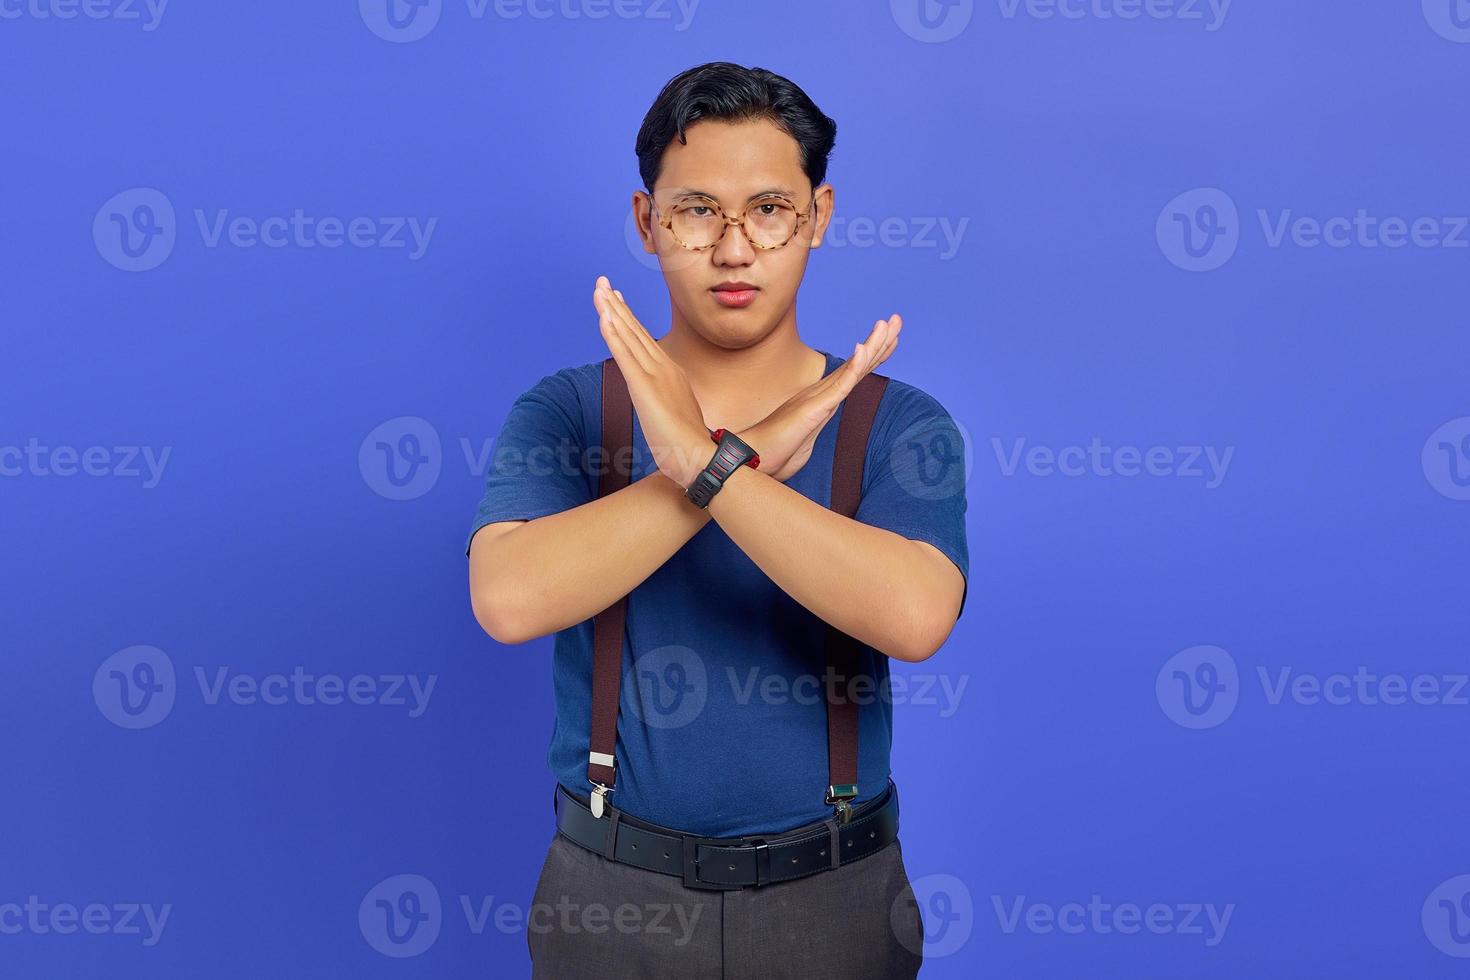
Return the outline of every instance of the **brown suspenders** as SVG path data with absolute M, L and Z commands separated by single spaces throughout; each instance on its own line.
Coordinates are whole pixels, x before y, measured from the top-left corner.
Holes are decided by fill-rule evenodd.
M 606 794 L 613 790 L 616 741 L 627 596 L 593 617 L 594 651 L 590 752 L 587 774 L 595 788 L 589 799 L 594 817 L 603 815 Z M 851 801 L 857 796 L 858 707 L 851 695 L 850 682 L 860 669 L 861 645 L 853 638 L 829 625 L 827 632 L 828 667 L 826 681 L 829 781 L 825 802 L 835 807 L 834 819 L 845 824 L 851 814 Z M 871 426 L 888 378 L 871 372 L 856 385 L 842 405 L 833 463 L 830 509 L 849 518 L 855 517 L 860 502 L 864 459 Z M 602 361 L 601 447 L 604 470 L 599 476 L 598 498 L 625 488 L 630 481 L 633 410 L 625 380 L 613 357 Z

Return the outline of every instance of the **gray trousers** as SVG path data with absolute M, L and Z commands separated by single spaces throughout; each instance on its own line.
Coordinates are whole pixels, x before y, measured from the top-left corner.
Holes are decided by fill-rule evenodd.
M 690 890 L 679 878 L 618 863 L 586 849 L 557 833 L 549 847 L 533 896 L 526 929 L 534 980 L 608 980 L 612 978 L 703 980 L 870 980 L 903 980 L 917 976 L 922 957 L 923 921 L 904 866 L 899 840 L 853 863 L 793 880 L 731 891 Z

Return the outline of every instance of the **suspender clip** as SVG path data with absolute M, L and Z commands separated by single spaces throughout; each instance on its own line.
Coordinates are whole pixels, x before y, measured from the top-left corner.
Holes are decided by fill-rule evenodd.
M 600 819 L 604 814 L 607 794 L 611 793 L 613 789 L 593 780 L 594 789 L 589 798 L 590 809 L 593 816 Z
M 825 800 L 830 805 L 834 805 L 834 819 L 840 824 L 845 824 L 850 821 L 852 812 L 851 803 L 858 795 L 858 789 L 856 784 L 837 784 L 829 786 Z

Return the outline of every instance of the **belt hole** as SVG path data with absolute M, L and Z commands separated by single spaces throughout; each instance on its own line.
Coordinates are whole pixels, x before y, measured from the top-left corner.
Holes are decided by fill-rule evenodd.
M 827 851 L 824 849 L 819 852 L 819 856 L 826 856 Z
M 798 857 L 793 857 L 790 862 L 794 864 L 798 863 Z
M 854 842 L 852 840 L 848 840 L 846 843 L 847 848 L 848 847 L 852 847 Z
M 733 865 L 727 865 L 728 870 L 732 870 L 731 871 L 735 870 L 735 866 Z
M 871 838 L 875 838 L 876 834 L 876 832 L 871 830 L 869 836 L 871 840 Z
M 667 860 L 670 856 L 669 852 L 665 851 L 662 856 Z
M 630 847 L 634 850 L 637 850 L 638 846 L 636 843 L 632 843 Z

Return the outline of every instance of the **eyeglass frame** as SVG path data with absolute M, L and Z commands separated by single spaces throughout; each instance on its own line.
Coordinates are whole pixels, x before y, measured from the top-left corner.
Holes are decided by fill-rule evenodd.
M 753 240 L 744 227 L 749 208 L 769 198 L 787 201 L 784 196 L 777 194 L 766 194 L 748 203 L 741 210 L 738 217 L 731 217 L 715 199 L 702 195 L 695 195 L 692 199 L 709 202 L 722 220 L 724 224 L 718 237 L 708 245 L 695 247 L 685 244 L 672 231 L 673 213 L 659 219 L 656 224 L 667 231 L 676 244 L 689 251 L 700 252 L 713 248 L 722 242 L 731 226 L 739 225 L 748 242 L 754 247 L 764 250 L 772 250 L 782 248 L 795 238 L 801 227 L 802 221 L 810 217 L 815 221 L 815 193 L 807 207 L 798 212 L 798 219 L 789 237 L 777 245 L 764 245 Z M 649 197 L 651 210 L 657 215 L 659 209 L 650 192 Z

